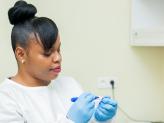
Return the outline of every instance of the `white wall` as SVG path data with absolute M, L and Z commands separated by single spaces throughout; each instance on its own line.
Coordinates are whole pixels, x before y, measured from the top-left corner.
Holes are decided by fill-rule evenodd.
M 130 0 L 50 0 L 46 2 L 39 0 L 28 0 L 37 6 L 38 10 L 38 16 L 46 16 L 52 18 L 57 24 L 59 28 L 62 42 L 63 66 L 63 74 L 75 77 L 79 81 L 80 81 L 85 90 L 94 92 L 98 95 L 111 95 L 111 89 L 105 90 L 97 89 L 95 85 L 98 77 L 103 76 L 114 76 L 118 77 L 119 81 L 116 85 L 117 86 L 115 91 L 117 102 L 118 100 L 120 106 L 132 117 L 136 119 L 159 120 L 164 120 L 164 98 L 163 94 L 164 90 L 164 56 L 163 58 L 164 48 L 154 47 L 132 47 L 129 45 L 130 29 L 130 11 L 131 5 Z M 0 3 L 0 51 L 1 62 L 0 67 L 1 68 L 0 77 L 1 82 L 6 76 L 15 74 L 16 69 L 16 63 L 10 45 L 10 39 L 11 27 L 9 24 L 7 17 L 7 10 L 15 2 L 10 0 L 1 0 Z M 132 123 L 119 111 L 116 120 L 117 123 Z
M 0 59 L 1 57 L 0 66 L 0 81 L 2 81 L 7 75 L 7 77 L 12 74 L 13 75 L 15 73 L 16 69 L 16 65 L 14 55 L 12 51 L 10 40 L 10 38 L 12 26 L 9 24 L 8 17 L 7 13 L 10 6 L 11 7 L 14 3 L 14 1 L 6 0 L 0 0 Z

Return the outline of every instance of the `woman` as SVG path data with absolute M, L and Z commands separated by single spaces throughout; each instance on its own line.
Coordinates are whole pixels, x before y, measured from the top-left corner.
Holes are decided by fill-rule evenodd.
M 65 77 L 61 78 L 57 77 L 61 70 L 61 60 L 60 47 L 61 43 L 60 41 L 60 37 L 57 26 L 51 19 L 44 17 L 36 17 L 37 10 L 32 4 L 28 4 L 24 1 L 19 1 L 15 3 L 14 7 L 10 8 L 8 12 L 9 20 L 13 27 L 11 36 L 12 46 L 18 66 L 18 71 L 15 75 L 4 80 L 0 87 L 0 123 L 70 123 L 74 122 L 76 123 L 99 122 L 110 122 L 113 117 L 116 113 L 117 107 L 117 103 L 113 100 L 108 97 L 103 97 L 97 107 L 95 107 L 95 99 L 97 98 L 94 94 L 82 91 L 82 90 L 73 78 Z M 72 103 L 70 99 L 75 96 L 79 98 Z

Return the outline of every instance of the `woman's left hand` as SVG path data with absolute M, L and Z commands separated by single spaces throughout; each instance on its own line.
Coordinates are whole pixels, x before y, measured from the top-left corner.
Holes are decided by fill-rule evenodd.
M 111 119 L 115 116 L 117 109 L 117 102 L 110 98 L 111 97 L 106 96 L 104 97 L 103 97 L 98 106 L 94 114 L 96 120 L 99 121 L 106 121 Z

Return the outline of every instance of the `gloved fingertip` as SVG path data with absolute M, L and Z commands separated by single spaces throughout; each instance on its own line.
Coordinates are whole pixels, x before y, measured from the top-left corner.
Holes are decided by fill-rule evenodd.
M 113 100 L 109 103 L 112 104 L 110 105 L 117 106 L 117 102 L 114 100 Z
M 110 98 L 104 98 L 100 101 L 105 104 L 108 103 L 114 106 L 117 105 L 117 102 L 114 100 Z
M 110 98 L 102 98 L 101 102 L 106 103 L 108 103 L 110 100 Z
M 95 95 L 95 99 L 98 99 L 100 97 L 96 96 Z

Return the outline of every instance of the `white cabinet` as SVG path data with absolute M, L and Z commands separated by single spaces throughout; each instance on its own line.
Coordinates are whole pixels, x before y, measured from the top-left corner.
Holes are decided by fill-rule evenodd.
M 164 46 L 164 0 L 132 0 L 131 17 L 131 37 L 130 39 L 131 45 L 138 46 Z

